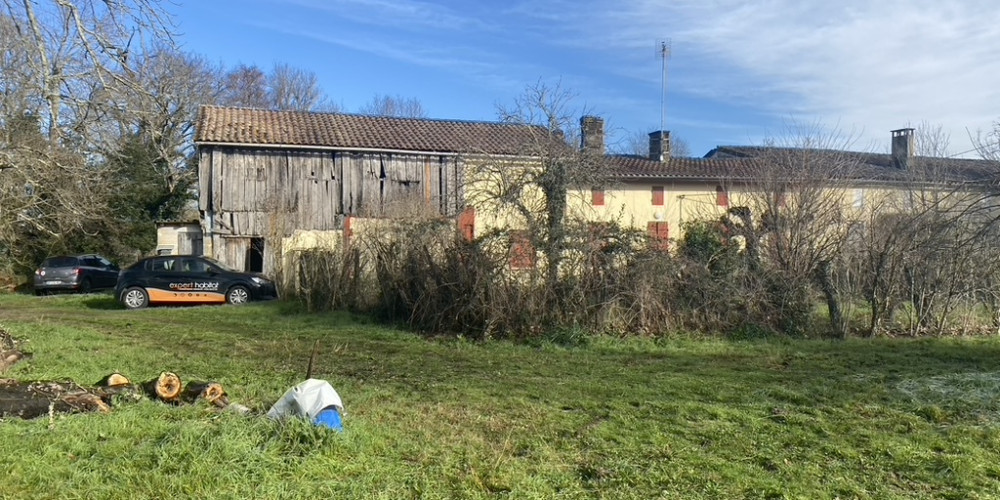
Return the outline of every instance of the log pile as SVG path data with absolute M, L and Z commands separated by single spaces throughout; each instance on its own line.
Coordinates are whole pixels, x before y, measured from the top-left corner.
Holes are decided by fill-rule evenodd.
M 0 418 L 14 417 L 28 419 L 56 413 L 98 412 L 109 413 L 116 404 L 140 401 L 149 398 L 169 404 L 192 404 L 204 402 L 217 408 L 231 408 L 241 413 L 246 413 L 246 408 L 229 402 L 227 395 L 221 384 L 214 382 L 193 382 L 185 385 L 177 374 L 165 371 L 152 380 L 136 384 L 123 374 L 116 372 L 109 374 L 90 387 L 83 387 L 72 381 L 44 381 L 24 382 L 8 378 L 0 378 Z M 16 339 L 0 326 L 0 376 L 15 363 L 29 356 L 20 350 Z
M 74 413 L 95 411 L 109 413 L 115 405 L 149 398 L 170 404 L 193 404 L 201 402 L 223 409 L 231 405 L 221 384 L 214 382 L 194 382 L 185 386 L 179 376 L 171 372 L 162 372 L 158 377 L 140 384 L 134 384 L 125 376 L 116 372 L 101 379 L 95 386 L 86 388 L 70 381 L 62 382 L 21 382 L 11 379 L 0 379 L 0 418 L 13 417 L 28 419 L 55 413 Z

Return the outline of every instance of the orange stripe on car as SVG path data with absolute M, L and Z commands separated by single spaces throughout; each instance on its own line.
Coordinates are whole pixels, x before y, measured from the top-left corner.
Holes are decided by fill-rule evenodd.
M 151 303 L 167 302 L 180 303 L 194 302 L 201 303 L 224 303 L 226 299 L 224 294 L 214 292 L 194 291 L 167 291 L 153 288 L 147 290 L 149 297 Z

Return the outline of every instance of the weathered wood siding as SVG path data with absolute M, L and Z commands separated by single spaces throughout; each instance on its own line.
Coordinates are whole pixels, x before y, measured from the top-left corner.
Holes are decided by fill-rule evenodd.
M 463 204 L 461 194 L 461 160 L 452 155 L 402 154 L 398 153 L 318 151 L 202 146 L 199 150 L 199 185 L 201 192 L 199 205 L 206 217 L 212 216 L 211 224 L 204 224 L 214 235 L 260 237 L 287 235 L 296 229 L 313 230 L 341 229 L 344 216 L 376 216 L 393 206 L 420 201 L 442 215 L 455 216 Z M 217 257 L 222 258 L 224 250 L 212 251 Z

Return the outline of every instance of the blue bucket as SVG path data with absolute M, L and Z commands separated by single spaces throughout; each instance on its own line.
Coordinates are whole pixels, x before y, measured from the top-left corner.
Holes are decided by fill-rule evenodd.
M 336 431 L 343 431 L 341 416 L 335 406 L 329 406 L 320 411 L 317 415 L 314 421 L 315 425 L 326 427 Z

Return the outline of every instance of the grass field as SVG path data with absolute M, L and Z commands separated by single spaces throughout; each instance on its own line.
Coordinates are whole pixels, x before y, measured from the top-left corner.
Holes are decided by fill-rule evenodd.
M 123 311 L 106 295 L 42 297 L 0 295 L 0 323 L 34 355 L 5 374 L 21 380 L 72 380 L 89 385 L 114 370 L 141 381 L 168 369 L 188 380 L 214 380 L 224 384 L 232 400 L 255 409 L 250 417 L 200 406 L 173 407 L 153 402 L 118 406 L 112 414 L 79 414 L 27 421 L 0 420 L 0 498 L 809 498 L 1000 498 L 1000 339 L 971 339 L 729 342 L 725 341 L 596 339 L 574 347 L 425 339 L 344 314 L 307 315 L 284 303 Z M 309 353 L 318 339 L 322 350 L 313 376 L 329 380 L 343 397 L 347 412 L 342 435 L 297 420 L 280 425 L 260 416 L 287 388 L 303 379 Z

